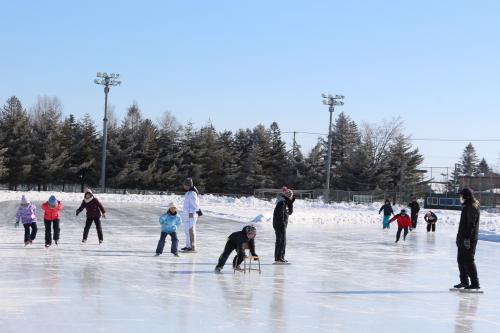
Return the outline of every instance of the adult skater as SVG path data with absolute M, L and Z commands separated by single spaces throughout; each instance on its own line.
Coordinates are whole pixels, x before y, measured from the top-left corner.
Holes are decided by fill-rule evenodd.
M 427 224 L 427 232 L 430 232 L 432 229 L 432 232 L 435 232 L 436 224 L 436 223 L 438 219 L 436 215 L 430 210 L 425 214 L 424 219 Z
M 22 195 L 20 205 L 16 213 L 16 221 L 15 226 L 17 229 L 20 220 L 25 230 L 24 237 L 24 242 L 25 246 L 32 244 L 36 237 L 37 233 L 36 213 L 36 209 L 35 205 L 30 202 L 25 195 Z
M 276 204 L 273 215 L 273 227 L 275 231 L 276 238 L 275 247 L 275 264 L 285 264 L 289 262 L 285 259 L 286 239 L 286 231 L 288 223 L 288 218 L 293 212 L 293 203 L 295 200 L 292 190 L 287 188 L 288 187 L 283 187 L 281 193 L 279 193 L 277 199 Z
M 457 261 L 460 274 L 460 283 L 454 286 L 455 289 L 478 290 L 480 289 L 476 265 L 474 260 L 476 247 L 478 240 L 478 236 L 480 213 L 480 204 L 475 198 L 472 191 L 468 188 L 465 188 L 460 191 L 461 198 L 463 205 L 456 240 L 456 244 L 458 249 L 457 254 Z
M 403 240 L 405 240 L 408 233 L 408 228 L 410 228 L 412 224 L 410 218 L 407 214 L 406 209 L 402 209 L 400 213 L 396 215 L 391 219 L 390 218 L 390 223 L 396 220 L 397 220 L 398 226 L 398 230 L 396 235 L 396 239 L 395 244 L 396 242 L 397 244 L 400 239 L 401 233 L 403 229 L 404 231 Z
M 413 197 L 411 202 L 408 205 L 409 208 L 410 206 L 411 214 L 411 220 L 412 226 L 411 224 L 410 230 L 415 229 L 417 226 L 418 214 L 420 210 L 420 206 L 417 201 L 417 197 Z
M 56 245 L 58 245 L 60 234 L 60 212 L 63 208 L 62 203 L 53 195 L 51 195 L 47 202 L 43 203 L 41 207 L 44 212 L 45 238 L 45 247 L 47 248 L 52 245 L 52 227 L 54 232 L 53 235 L 53 239 Z
M 383 229 L 390 229 L 390 225 L 389 221 L 391 217 L 391 215 L 394 215 L 393 207 L 392 206 L 389 199 L 387 199 L 386 198 L 385 203 L 381 208 L 380 207 L 379 214 L 383 211 L 384 212 L 383 223 Z
M 184 197 L 183 210 L 183 221 L 185 221 L 185 228 L 186 246 L 180 250 L 186 252 L 192 252 L 196 251 L 196 224 L 198 217 L 199 205 L 198 192 L 193 182 L 192 178 L 187 178 L 184 182 L 183 186 L 186 192 Z
M 243 261 L 245 257 L 245 249 L 249 249 L 251 256 L 258 257 L 255 251 L 255 244 L 254 240 L 256 236 L 256 228 L 251 225 L 246 225 L 241 231 L 235 232 L 229 236 L 222 254 L 220 255 L 217 266 L 215 268 L 215 273 L 221 273 L 224 266 L 231 253 L 236 250 L 237 254 L 233 261 L 233 268 L 237 270 L 241 270 L 240 265 Z
M 106 218 L 104 208 L 97 198 L 96 199 L 90 189 L 86 189 L 83 200 L 80 206 L 76 211 L 77 216 L 84 209 L 86 209 L 86 223 L 84 229 L 82 243 L 86 243 L 88 235 L 92 222 L 95 222 L 97 232 L 100 245 L 103 241 L 103 235 L 100 218 L 102 212 L 102 217 Z

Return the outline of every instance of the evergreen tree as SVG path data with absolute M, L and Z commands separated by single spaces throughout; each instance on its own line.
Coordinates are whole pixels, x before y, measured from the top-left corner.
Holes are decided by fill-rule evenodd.
M 326 175 L 325 171 L 326 165 L 326 147 L 325 140 L 319 139 L 317 144 L 311 151 L 307 157 L 305 161 L 306 171 L 306 181 L 303 187 L 305 189 L 316 189 L 325 188 L 325 181 Z
M 478 166 L 477 174 L 487 176 L 491 171 L 491 170 L 487 162 L 486 162 L 485 158 L 482 158 Z
M 460 173 L 461 175 L 470 176 L 476 175 L 478 171 L 478 166 L 479 162 L 475 149 L 471 143 L 469 143 L 464 150 L 462 157 L 459 163 L 460 169 Z
M 13 96 L 7 100 L 0 113 L 0 146 L 8 148 L 4 153 L 4 163 L 9 173 L 3 179 L 9 184 L 9 188 L 17 190 L 17 184 L 27 183 L 31 176 L 32 165 L 34 161 L 34 156 L 32 153 L 32 131 L 28 114 L 23 108 L 22 104 L 17 97 Z
M 5 156 L 7 151 L 7 148 L 0 148 L 0 180 L 4 178 L 8 175 L 8 169 L 6 163 L 7 161 Z

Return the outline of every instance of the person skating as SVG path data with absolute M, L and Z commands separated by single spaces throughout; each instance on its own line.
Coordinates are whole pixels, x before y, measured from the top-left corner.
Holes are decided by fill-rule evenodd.
M 51 195 L 47 202 L 43 203 L 41 207 L 44 212 L 45 238 L 45 247 L 48 247 L 52 245 L 52 226 L 53 228 L 53 239 L 56 245 L 58 245 L 60 234 L 60 211 L 64 208 L 61 202 L 57 200 L 55 196 Z
M 289 263 L 285 258 L 286 242 L 286 231 L 288 223 L 288 218 L 293 212 L 293 204 L 295 200 L 292 190 L 286 187 L 282 187 L 282 192 L 278 194 L 275 208 L 273 214 L 273 227 L 275 231 L 276 238 L 275 247 L 275 263 Z
M 410 208 L 411 214 L 411 221 L 410 232 L 413 228 L 414 230 L 417 226 L 418 218 L 418 214 L 420 210 L 420 205 L 419 205 L 416 197 L 414 197 L 413 199 L 412 197 L 412 202 L 409 203 L 408 206 Z
M 245 249 L 248 249 L 253 257 L 258 257 L 255 251 L 255 246 L 256 228 L 251 225 L 247 225 L 240 231 L 233 233 L 229 236 L 222 254 L 220 255 L 217 266 L 215 268 L 215 273 L 221 273 L 222 270 L 227 260 L 232 252 L 236 250 L 237 254 L 233 261 L 233 268 L 237 270 L 241 270 L 240 265 L 245 258 Z
M 390 204 L 390 200 L 386 199 L 384 205 L 380 208 L 379 213 L 384 212 L 383 223 L 383 229 L 390 229 L 390 225 L 389 221 L 391 217 L 391 215 L 394 215 L 394 213 L 392 205 Z
M 412 223 L 410 218 L 407 214 L 406 209 L 402 209 L 401 212 L 390 219 L 390 223 L 391 223 L 396 220 L 397 220 L 398 226 L 398 230 L 396 235 L 396 239 L 395 244 L 396 242 L 397 244 L 400 239 L 401 233 L 403 229 L 404 231 L 403 240 L 405 240 L 408 233 L 408 228 L 412 227 Z
M 186 191 L 184 198 L 183 209 L 183 220 L 185 225 L 185 229 L 186 245 L 181 250 L 185 252 L 192 252 L 196 251 L 196 225 L 198 217 L 198 211 L 200 211 L 199 205 L 198 192 L 191 178 L 187 178 L 184 182 L 183 186 Z
M 25 231 L 24 234 L 24 242 L 25 246 L 32 244 L 35 239 L 37 234 L 36 211 L 36 206 L 29 201 L 25 195 L 22 195 L 20 205 L 16 213 L 16 220 L 15 227 L 17 228 L 19 225 L 19 220 L 22 223 Z
M 161 226 L 161 235 L 156 250 L 156 256 L 162 255 L 165 244 L 166 236 L 170 235 L 172 243 L 171 244 L 171 253 L 176 256 L 178 256 L 178 239 L 176 231 L 183 221 L 177 212 L 177 208 L 174 203 L 170 203 L 168 207 L 168 211 L 160 217 L 159 222 Z
M 431 211 L 430 210 L 425 214 L 424 219 L 427 224 L 427 232 L 430 232 L 432 229 L 432 232 L 435 232 L 436 227 L 436 223 L 438 219 L 436 215 Z
M 457 260 L 460 276 L 460 283 L 454 286 L 455 289 L 459 289 L 463 288 L 467 290 L 479 291 L 480 287 L 477 270 L 475 263 L 475 254 L 478 237 L 480 214 L 480 205 L 474 196 L 472 190 L 465 188 L 460 191 L 461 199 L 463 203 L 456 241 L 457 249 Z
M 83 234 L 82 243 L 86 242 L 90 228 L 93 222 L 95 223 L 99 241 L 100 245 L 103 241 L 103 235 L 100 218 L 101 216 L 106 218 L 104 208 L 97 198 L 96 199 L 90 189 L 86 189 L 83 200 L 80 206 L 76 211 L 77 216 L 84 209 L 86 209 L 86 221 Z

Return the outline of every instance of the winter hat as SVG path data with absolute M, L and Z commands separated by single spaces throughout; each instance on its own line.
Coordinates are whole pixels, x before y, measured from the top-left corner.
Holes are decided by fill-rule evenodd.
M 405 216 L 407 212 L 406 209 L 401 209 L 401 214 L 405 214 Z
M 85 196 L 88 192 L 92 197 L 93 195 L 93 193 L 91 189 L 90 188 L 86 188 L 88 189 L 85 189 L 84 194 Z
M 174 202 L 170 202 L 172 203 L 169 203 L 168 207 L 169 211 L 171 208 L 177 208 L 177 207 Z
M 189 177 L 185 179 L 183 185 L 188 187 L 191 188 L 194 186 L 192 178 Z
M 57 204 L 57 200 L 55 196 L 53 195 L 51 195 L 48 200 L 48 204 L 55 206 Z
M 21 200 L 21 204 L 29 204 L 30 202 L 26 196 L 24 195 L 22 195 Z
M 255 227 L 251 225 L 245 226 L 245 229 L 246 234 L 255 234 L 256 236 L 257 231 Z
M 473 191 L 469 188 L 463 188 L 459 193 L 463 198 L 465 201 L 472 200 L 474 198 L 473 193 Z
M 293 191 L 285 186 L 283 187 L 282 188 L 282 194 L 289 199 L 291 199 L 293 196 Z

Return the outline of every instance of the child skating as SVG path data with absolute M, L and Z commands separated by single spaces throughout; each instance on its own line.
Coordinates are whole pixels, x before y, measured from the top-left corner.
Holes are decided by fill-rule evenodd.
M 19 227 L 19 220 L 22 223 L 25 231 L 24 234 L 24 242 L 25 246 L 32 244 L 36 237 L 37 231 L 36 214 L 36 209 L 35 205 L 30 202 L 25 195 L 22 195 L 20 207 L 18 209 L 16 215 L 16 220 L 15 227 Z
M 170 203 L 168 207 L 168 211 L 160 217 L 159 221 L 161 226 L 161 235 L 156 250 L 156 256 L 162 255 L 165 244 L 166 236 L 170 235 L 172 243 L 171 244 L 171 252 L 174 256 L 178 256 L 178 239 L 176 231 L 183 221 L 177 212 L 176 204 Z
M 105 218 L 105 210 L 104 208 L 97 198 L 95 198 L 91 190 L 87 189 L 84 195 L 84 199 L 81 204 L 81 205 L 76 211 L 77 216 L 84 209 L 86 209 L 86 223 L 84 229 L 82 243 L 86 242 L 90 228 L 93 222 L 95 223 L 99 241 L 100 245 L 103 241 L 103 236 L 100 219 L 101 215 Z
M 51 195 L 47 202 L 43 203 L 41 207 L 44 212 L 45 238 L 45 247 L 47 248 L 52 245 L 52 227 L 53 229 L 53 239 L 56 245 L 58 245 L 60 234 L 60 211 L 64 208 L 61 202 L 57 200 L 55 196 Z
M 392 205 L 390 204 L 390 200 L 386 199 L 385 202 L 385 204 L 380 208 L 379 213 L 379 215 L 382 211 L 384 212 L 383 223 L 383 229 L 390 229 L 390 223 L 389 221 L 391 217 L 391 215 L 394 215 L 394 213 Z
M 221 273 L 224 266 L 231 253 L 236 250 L 237 254 L 233 261 L 233 268 L 236 270 L 241 270 L 240 265 L 243 261 L 245 257 L 245 249 L 249 249 L 251 256 L 258 257 L 255 251 L 255 244 L 254 240 L 256 236 L 256 228 L 251 225 L 246 226 L 240 231 L 232 233 L 228 238 L 223 253 L 220 255 L 217 266 L 215 268 L 215 273 Z
M 431 211 L 430 210 L 425 214 L 424 219 L 427 224 L 427 232 L 435 232 L 436 227 L 436 223 L 438 219 L 436 215 Z
M 395 243 L 398 243 L 399 240 L 401 235 L 402 230 L 404 230 L 403 240 L 405 240 L 408 233 L 408 229 L 412 226 L 412 222 L 410 218 L 406 213 L 406 209 L 402 209 L 401 212 L 390 219 L 390 223 L 391 223 L 396 220 L 397 220 L 398 226 L 398 230 L 396 235 L 396 239 Z

